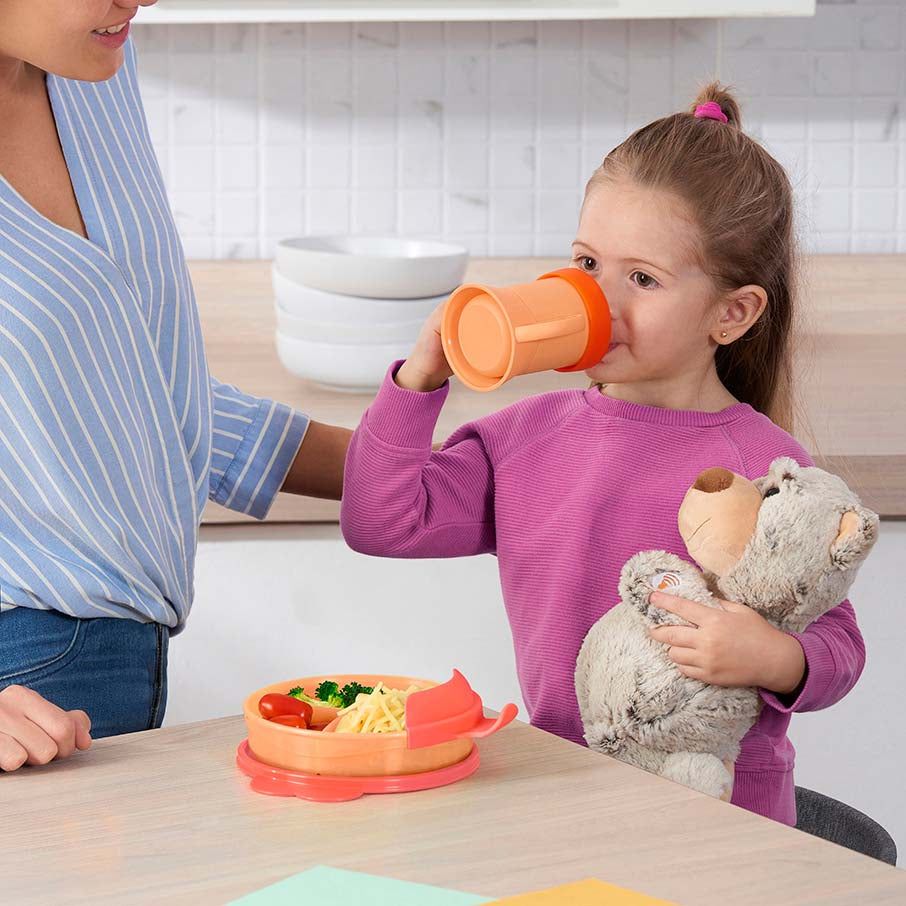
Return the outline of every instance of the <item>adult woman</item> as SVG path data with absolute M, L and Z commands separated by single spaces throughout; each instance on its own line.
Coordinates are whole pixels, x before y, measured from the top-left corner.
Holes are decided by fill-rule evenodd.
M 0 609 L 0 770 L 48 761 L 88 745 L 91 737 L 159 726 L 166 700 L 166 654 L 169 635 L 182 629 L 191 604 L 198 526 L 206 498 L 262 518 L 279 490 L 338 499 L 349 431 L 318 424 L 285 406 L 249 396 L 208 376 L 192 288 L 143 115 L 127 25 L 139 8 L 155 0 L 0 0 Z

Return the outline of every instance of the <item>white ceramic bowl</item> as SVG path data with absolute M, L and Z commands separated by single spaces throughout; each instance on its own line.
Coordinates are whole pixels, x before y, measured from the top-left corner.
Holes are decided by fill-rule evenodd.
M 356 345 L 319 343 L 286 336 L 277 331 L 276 340 L 278 356 L 284 367 L 294 375 L 314 382 L 329 389 L 347 392 L 373 393 L 379 388 L 390 365 L 394 360 L 406 357 L 409 353 L 409 343 L 398 344 Z
M 350 296 L 323 291 L 302 285 L 289 278 L 274 264 L 272 268 L 272 283 L 276 299 L 281 308 L 289 314 L 308 322 L 339 323 L 354 325 L 371 325 L 418 321 L 424 322 L 435 308 L 447 300 L 448 294 L 418 299 L 384 299 Z
M 332 323 L 305 320 L 289 313 L 277 302 L 275 306 L 278 332 L 288 337 L 322 343 L 336 343 L 354 345 L 368 345 L 405 343 L 410 350 L 417 339 L 423 325 L 424 321 L 410 321 L 386 324 Z
M 449 293 L 462 282 L 468 259 L 468 251 L 464 247 L 435 241 L 373 236 L 310 236 L 282 240 L 276 246 L 276 263 L 282 273 L 299 284 L 321 290 L 348 295 L 388 299 L 424 298 Z

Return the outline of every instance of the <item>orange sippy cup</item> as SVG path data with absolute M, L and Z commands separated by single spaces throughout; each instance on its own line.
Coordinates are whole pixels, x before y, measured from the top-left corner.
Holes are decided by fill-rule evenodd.
M 561 372 L 582 371 L 594 366 L 604 357 L 610 343 L 611 323 L 609 308 L 603 291 L 591 276 L 577 268 L 567 267 L 547 273 L 530 283 L 502 287 L 468 284 L 458 287 L 446 302 L 442 317 L 441 336 L 445 355 L 454 373 L 466 386 L 479 391 L 493 391 L 514 376 L 554 369 Z

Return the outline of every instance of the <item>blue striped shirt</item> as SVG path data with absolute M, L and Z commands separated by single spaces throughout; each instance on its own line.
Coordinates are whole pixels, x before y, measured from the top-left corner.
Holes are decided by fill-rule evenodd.
M 259 518 L 267 514 L 307 430 L 308 418 L 283 405 L 250 396 L 209 376 L 190 278 L 145 120 L 136 77 L 134 47 L 128 42 L 124 67 L 106 83 L 85 83 L 47 75 L 47 87 L 61 143 L 88 236 L 88 240 L 40 215 L 0 174 L 0 606 L 52 609 L 80 617 L 122 617 L 181 629 L 192 603 L 194 562 L 201 516 L 206 498 Z

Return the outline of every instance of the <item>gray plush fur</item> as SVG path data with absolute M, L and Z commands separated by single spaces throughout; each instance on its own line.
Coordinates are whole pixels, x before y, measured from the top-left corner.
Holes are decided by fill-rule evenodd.
M 715 597 L 747 604 L 783 631 L 799 631 L 845 599 L 856 572 L 877 537 L 878 516 L 865 508 L 840 478 L 815 467 L 802 467 L 785 456 L 774 461 L 767 475 L 754 482 L 760 493 L 776 487 L 780 491 L 762 499 L 754 532 L 737 564 L 723 578 L 706 572 L 665 551 L 644 551 L 629 559 L 622 570 L 619 585 L 621 601 L 593 625 L 585 639 L 576 662 L 576 690 L 586 741 L 591 748 L 716 797 L 729 798 L 732 785 L 731 765 L 738 755 L 741 740 L 757 718 L 761 705 L 757 689 L 716 687 L 684 676 L 666 654 L 666 646 L 648 637 L 649 626 L 668 623 L 683 624 L 683 619 L 649 605 L 648 596 L 662 573 L 674 572 L 676 584 L 667 592 L 716 607 Z M 835 546 L 842 514 L 854 510 L 859 520 L 857 533 Z

